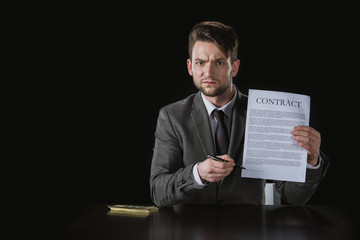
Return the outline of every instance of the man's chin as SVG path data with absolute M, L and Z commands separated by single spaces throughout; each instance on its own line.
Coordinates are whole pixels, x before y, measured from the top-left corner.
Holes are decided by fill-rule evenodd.
M 212 96 L 214 95 L 214 91 L 215 93 L 216 91 L 217 90 L 212 87 L 201 87 L 199 90 L 206 96 Z
M 207 88 L 202 88 L 200 89 L 202 93 L 206 96 L 211 97 L 215 97 L 220 95 L 224 93 L 226 89 L 215 88 L 211 87 L 205 87 Z

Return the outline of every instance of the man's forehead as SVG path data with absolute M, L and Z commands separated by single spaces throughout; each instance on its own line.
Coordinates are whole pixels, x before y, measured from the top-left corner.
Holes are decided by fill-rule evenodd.
M 192 51 L 192 57 L 193 59 L 197 58 L 202 59 L 206 59 L 210 57 L 212 58 L 219 59 L 227 59 L 227 58 L 223 52 L 221 50 L 216 44 L 211 42 L 207 42 L 197 41 L 194 45 Z

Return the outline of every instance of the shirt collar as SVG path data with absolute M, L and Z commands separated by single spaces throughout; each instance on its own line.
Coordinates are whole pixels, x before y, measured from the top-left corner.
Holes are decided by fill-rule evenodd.
M 223 111 L 225 115 L 229 118 L 231 118 L 232 112 L 233 107 L 238 93 L 237 94 L 237 89 L 234 84 L 233 86 L 234 86 L 235 93 L 232 99 L 225 105 L 220 108 L 218 108 L 211 103 L 211 102 L 207 100 L 203 94 L 202 92 L 201 95 L 206 108 L 209 116 L 210 116 L 214 109 L 221 110 Z

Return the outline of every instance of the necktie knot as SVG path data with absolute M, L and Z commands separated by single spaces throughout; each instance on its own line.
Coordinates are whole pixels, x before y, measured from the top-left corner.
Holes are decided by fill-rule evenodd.
M 213 113 L 214 117 L 216 118 L 218 122 L 224 123 L 224 112 L 221 110 L 219 110 L 215 109 Z

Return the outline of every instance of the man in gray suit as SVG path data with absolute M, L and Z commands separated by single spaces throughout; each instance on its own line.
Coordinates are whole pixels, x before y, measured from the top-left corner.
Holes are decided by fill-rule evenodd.
M 233 82 L 241 62 L 237 59 L 238 47 L 238 39 L 234 30 L 230 27 L 218 22 L 203 22 L 195 25 L 189 35 L 189 58 L 187 62 L 187 68 L 199 92 L 175 103 L 165 106 L 160 110 L 155 135 L 155 144 L 151 168 L 150 183 L 152 200 L 158 207 L 171 206 L 179 204 L 251 204 L 255 205 L 264 204 L 264 187 L 267 180 L 245 178 L 241 178 L 241 168 L 234 167 L 235 163 L 241 164 L 242 160 L 247 104 L 247 96 L 238 91 Z M 276 188 L 286 202 L 292 204 L 305 204 L 314 192 L 325 174 L 329 162 L 324 155 L 320 153 L 320 146 L 321 140 L 319 131 L 307 126 L 296 126 L 292 132 L 293 137 L 308 153 L 306 183 L 276 181 Z M 228 139 L 228 143 L 223 153 L 219 149 L 215 134 L 220 121 L 224 123 L 224 132 Z M 215 155 L 228 161 L 221 162 L 208 158 L 208 154 Z M 215 115 L 216 110 L 220 110 L 224 120 L 219 119 Z

